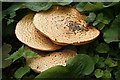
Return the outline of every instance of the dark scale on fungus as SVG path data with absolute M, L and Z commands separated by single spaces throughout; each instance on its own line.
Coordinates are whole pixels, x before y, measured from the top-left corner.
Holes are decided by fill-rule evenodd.
M 67 61 L 68 60 L 65 60 L 65 64 Z
M 56 58 L 56 55 L 55 56 Z
M 66 21 L 66 26 L 70 28 L 68 29 L 73 32 L 74 32 L 75 35 L 77 33 L 74 31 L 80 31 L 87 30 L 86 26 L 85 28 L 84 26 L 72 21 L 68 21 L 67 23 Z
M 57 41 L 57 39 L 54 40 Z
M 37 70 L 39 67 L 40 66 L 37 66 Z

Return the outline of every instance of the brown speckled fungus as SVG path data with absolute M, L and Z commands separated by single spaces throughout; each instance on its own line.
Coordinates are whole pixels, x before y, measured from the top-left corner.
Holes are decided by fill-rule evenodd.
M 48 37 L 56 44 L 61 45 L 65 45 L 69 44 L 78 45 L 85 44 L 95 39 L 100 33 L 96 28 L 89 26 L 88 25 L 85 21 L 86 20 L 84 20 L 86 16 L 81 14 L 75 9 L 71 7 L 65 6 L 54 6 L 47 11 L 43 11 L 36 13 L 34 17 L 33 22 L 36 28 L 42 33 Z
M 52 68 L 51 67 L 59 65 L 66 66 L 66 60 L 70 59 L 69 58 L 74 56 L 78 54 L 74 51 L 70 50 L 64 50 L 60 52 L 56 52 L 50 53 L 43 57 L 34 58 L 28 59 L 26 59 L 26 64 L 34 70 L 34 71 L 40 73 L 38 72 L 42 72 L 48 69 L 48 68 Z
M 61 48 L 62 47 L 55 44 L 49 39 L 42 35 L 35 27 L 33 23 L 33 21 L 34 13 L 31 13 L 27 15 L 20 20 L 17 24 L 15 31 L 16 37 L 22 42 L 30 47 L 32 47 L 32 48 L 44 51 L 53 51 Z

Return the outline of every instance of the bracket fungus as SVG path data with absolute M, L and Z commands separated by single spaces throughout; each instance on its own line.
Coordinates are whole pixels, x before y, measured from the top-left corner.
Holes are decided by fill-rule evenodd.
M 66 66 L 66 60 L 70 59 L 69 58 L 74 56 L 78 54 L 74 51 L 70 50 L 62 50 L 64 51 L 50 53 L 44 56 L 45 57 L 32 58 L 26 59 L 26 63 L 30 68 L 34 70 L 34 71 L 40 73 L 38 72 L 42 72 L 48 69 L 48 68 L 52 68 L 51 67 L 59 65 Z
M 88 25 L 85 21 L 86 20 L 84 20 L 86 16 L 81 14 L 75 9 L 71 7 L 65 6 L 55 6 L 51 7 L 48 11 L 42 11 L 35 14 L 33 21 L 34 24 L 37 29 L 46 36 L 50 38 L 55 44 L 62 45 L 69 45 L 67 44 L 80 45 L 85 44 L 95 39 L 100 33 L 96 28 L 89 26 Z
M 65 6 L 52 6 L 49 10 L 45 11 L 41 11 L 35 14 L 36 13 L 31 13 L 22 18 L 17 24 L 15 31 L 16 37 L 23 43 L 32 48 L 31 50 L 41 55 L 41 57 L 33 58 L 26 58 L 26 62 L 28 66 L 32 68 L 34 71 L 38 72 L 42 72 L 46 70 L 51 67 L 59 65 L 65 66 L 66 64 L 66 60 L 70 59 L 69 58 L 74 56 L 78 54 L 74 51 L 70 50 L 65 50 L 57 52 L 53 52 L 48 54 L 44 54 L 48 52 L 42 52 L 45 51 L 52 51 L 60 49 L 62 46 L 60 45 L 66 45 L 70 44 L 75 45 L 80 45 L 88 43 L 96 38 L 97 38 L 100 33 L 97 29 L 93 27 L 88 25 L 84 19 L 86 18 L 86 16 L 82 14 L 81 14 L 75 9 L 71 7 Z M 42 51 L 37 51 L 33 49 L 41 50 Z
M 61 48 L 62 47 L 55 44 L 49 39 L 41 34 L 35 27 L 33 23 L 33 21 L 34 13 L 31 13 L 27 15 L 20 20 L 17 24 L 15 31 L 16 37 L 22 42 L 30 47 L 32 47 L 32 48 L 44 51 L 53 51 Z

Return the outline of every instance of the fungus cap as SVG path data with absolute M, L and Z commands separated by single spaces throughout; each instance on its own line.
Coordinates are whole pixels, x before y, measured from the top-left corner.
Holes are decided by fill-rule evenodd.
M 17 23 L 15 31 L 16 37 L 22 42 L 30 47 L 34 48 L 35 49 L 46 51 L 51 51 L 56 50 L 61 48 L 62 47 L 55 44 L 49 39 L 41 34 L 35 27 L 33 23 L 33 21 L 34 13 L 31 13 L 29 14 L 24 17 Z
M 89 26 L 88 25 L 85 21 L 86 20 L 84 20 L 86 16 L 81 14 L 75 9 L 71 7 L 65 6 L 55 6 L 51 7 L 48 11 L 42 11 L 38 13 L 36 13 L 34 17 L 33 22 L 36 28 L 42 33 L 48 37 L 55 43 L 59 45 L 65 45 L 69 44 L 78 45 L 87 43 L 91 41 L 97 37 L 100 33 L 96 28 Z
M 48 69 L 49 68 L 59 65 L 65 66 L 66 64 L 66 60 L 70 59 L 69 58 L 74 56 L 78 54 L 74 51 L 70 50 L 64 50 L 60 52 L 56 52 L 50 53 L 43 57 L 35 58 L 26 59 L 26 64 L 34 70 L 34 71 L 40 73 L 38 72 L 42 72 Z

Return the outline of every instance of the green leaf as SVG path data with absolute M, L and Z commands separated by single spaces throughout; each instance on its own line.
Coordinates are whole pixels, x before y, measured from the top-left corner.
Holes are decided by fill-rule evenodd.
M 10 54 L 10 58 L 9 56 L 6 60 L 13 60 L 13 62 L 22 57 L 24 52 L 24 46 L 22 46 L 22 47 L 17 50 L 19 51 L 14 52 L 11 56 Z
M 33 11 L 39 12 L 39 11 L 43 10 L 47 10 L 52 6 L 52 2 L 29 2 L 25 3 L 25 6 Z
M 96 47 L 96 51 L 99 53 L 107 53 L 109 50 L 109 46 L 105 43 L 101 43 Z
M 108 70 L 104 70 L 103 73 L 104 73 L 102 77 L 103 78 L 108 79 L 109 77 L 109 80 L 112 76 L 111 72 Z
M 7 54 L 11 51 L 12 47 L 10 44 L 3 43 L 5 44 L 2 46 L 2 53 L 0 53 L 2 57 L 2 68 L 8 67 L 12 62 L 12 60 L 7 60 L 9 61 L 5 60 L 5 59 L 11 55 Z
M 8 19 L 7 24 L 8 25 L 14 22 L 14 19 Z
M 103 23 L 98 23 L 97 26 L 98 29 L 101 30 L 105 27 L 105 24 Z
M 110 67 L 114 67 L 118 65 L 117 61 L 115 61 L 111 58 L 108 58 L 103 62 Z
M 11 14 L 10 12 L 10 18 L 14 18 L 16 16 L 16 12 L 12 12 Z
M 95 64 L 98 63 L 99 59 L 99 55 L 95 55 L 93 58 Z
M 86 2 L 82 3 L 80 1 L 80 3 L 75 6 L 75 7 L 78 11 L 83 12 L 85 11 L 84 7 L 87 3 Z
M 7 9 L 2 12 L 3 19 L 6 15 L 11 14 L 13 16 L 11 17 L 15 16 L 15 11 L 17 11 L 17 10 L 25 8 L 25 7 L 22 2 L 18 2 L 20 3 L 15 3 Z M 14 16 L 13 14 L 11 13 L 14 13 Z
M 80 2 L 80 3 L 76 5 L 76 9 L 80 11 L 81 12 L 87 12 L 99 10 L 104 8 L 112 6 L 118 4 L 116 3 L 112 3 L 108 5 L 105 5 L 101 2 L 92 2 L 94 3 L 88 2 L 83 2 L 85 3 Z
M 93 22 L 95 20 L 96 16 L 96 14 L 94 13 L 89 13 L 89 16 L 87 16 L 86 20 L 89 24 L 89 22 Z
M 76 10 L 77 9 L 81 12 L 89 11 L 93 11 L 98 10 L 104 8 L 102 3 L 101 2 L 97 2 L 93 4 L 89 2 L 85 3 L 80 3 L 76 6 Z
M 10 54 L 10 58 L 9 56 L 6 60 L 13 60 L 13 62 L 22 57 L 28 58 L 39 57 L 40 57 L 38 54 L 28 49 L 27 51 L 24 47 L 23 45 L 22 47 L 17 50 L 19 51 L 14 52 L 11 56 Z
M 99 2 L 93 3 L 93 4 L 89 2 L 88 2 L 84 8 L 85 10 L 90 11 L 94 11 L 100 9 L 104 8 L 103 7 L 103 3 Z
M 103 62 L 98 62 L 97 65 L 98 68 L 104 68 L 105 67 L 105 63 Z
M 97 68 L 104 68 L 105 66 L 104 59 L 105 61 L 104 57 L 99 57 L 99 60 L 96 65 Z
M 97 78 L 101 78 L 102 77 L 104 73 L 103 74 L 103 70 L 99 69 L 96 69 L 94 73 L 96 77 Z
M 120 80 L 120 70 L 115 73 L 115 78 L 116 80 Z
M 120 14 L 117 16 L 116 17 L 114 21 L 113 21 L 109 29 L 105 31 L 103 35 L 104 39 L 107 43 L 113 42 L 117 42 L 120 41 L 120 34 L 119 36 L 120 32 L 120 26 L 119 28 L 120 20 Z
M 31 58 L 36 57 L 40 57 L 38 54 L 32 51 L 28 50 L 26 50 L 23 55 L 25 58 Z
M 93 26 L 95 26 L 103 20 L 103 13 L 99 13 L 96 18 L 96 19 L 93 24 Z
M 64 80 L 66 79 L 64 78 L 70 78 L 71 76 L 70 77 L 70 72 L 66 67 L 60 66 L 54 66 L 56 67 L 52 67 L 39 74 L 40 75 L 36 76 L 36 79 L 35 80 L 41 79 L 40 80 L 48 79 L 52 78 L 53 79 L 54 78 L 59 79 L 60 77 L 60 80 L 61 80 L 62 77 Z
M 21 67 L 18 69 L 17 70 L 14 75 L 15 77 L 15 78 L 19 79 L 23 77 L 24 75 L 30 71 L 30 68 L 27 66 L 23 66 L 25 67 Z
M 70 58 L 67 62 L 66 68 L 67 66 L 70 70 L 70 72 L 75 76 L 73 77 L 77 77 L 76 78 L 81 76 L 82 75 L 88 75 L 92 73 L 94 69 L 94 62 L 91 57 L 85 54 L 78 54 L 77 56 Z
M 70 2 L 55 2 L 54 4 L 62 5 L 63 6 L 68 5 L 73 1 L 68 1 Z

